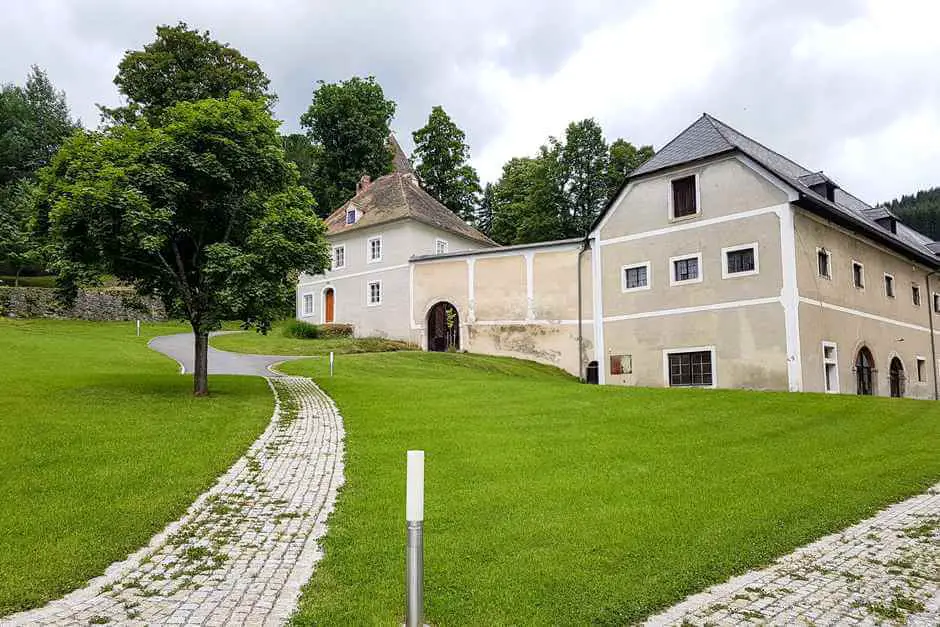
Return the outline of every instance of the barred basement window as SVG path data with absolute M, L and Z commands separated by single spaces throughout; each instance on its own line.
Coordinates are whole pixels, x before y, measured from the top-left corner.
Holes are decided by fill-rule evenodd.
M 679 218 L 697 214 L 699 211 L 697 204 L 696 183 L 696 175 L 692 175 L 676 179 L 671 182 L 672 190 L 672 218 Z
M 668 354 L 669 383 L 670 387 L 693 386 L 705 387 L 713 385 L 712 354 L 710 350 L 703 351 L 672 353 Z

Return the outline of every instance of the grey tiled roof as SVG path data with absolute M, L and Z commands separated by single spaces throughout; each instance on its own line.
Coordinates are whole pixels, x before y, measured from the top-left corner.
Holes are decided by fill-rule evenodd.
M 896 234 L 878 224 L 875 220 L 885 217 L 896 217 L 884 208 L 875 208 L 837 187 L 831 201 L 813 190 L 810 186 L 830 180 L 823 172 L 814 172 L 763 145 L 707 114 L 703 114 L 699 119 L 666 145 L 649 160 L 632 173 L 627 180 L 705 158 L 733 151 L 743 153 L 775 175 L 817 206 L 823 207 L 831 214 L 876 237 L 893 241 L 909 251 L 940 264 L 932 249 L 927 246 L 931 239 L 898 221 Z

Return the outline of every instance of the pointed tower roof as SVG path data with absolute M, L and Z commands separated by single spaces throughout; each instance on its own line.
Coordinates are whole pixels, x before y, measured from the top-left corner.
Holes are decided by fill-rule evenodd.
M 401 147 L 394 133 L 390 133 L 388 140 L 389 146 L 393 154 L 393 172 L 415 175 L 415 173 L 410 160 Z

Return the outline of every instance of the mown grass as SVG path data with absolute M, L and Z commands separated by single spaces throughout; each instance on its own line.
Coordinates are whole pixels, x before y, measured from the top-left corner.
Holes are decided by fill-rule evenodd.
M 44 276 L 19 276 L 18 283 L 18 287 L 35 287 L 54 288 L 56 285 L 56 276 L 42 275 Z M 17 285 L 17 277 L 14 275 L 0 275 L 0 286 L 7 287 L 12 287 Z
M 419 347 L 403 341 L 374 337 L 357 338 L 347 337 L 331 337 L 311 339 L 292 337 L 285 334 L 286 322 L 275 323 L 271 330 L 265 335 L 253 330 L 216 336 L 210 338 L 210 345 L 220 350 L 253 354 L 320 356 L 333 352 L 338 355 L 349 354 L 406 351 L 414 351 Z
M 459 354 L 394 353 L 338 357 L 335 377 L 329 378 L 323 359 L 283 364 L 290 373 L 312 375 L 339 404 L 347 432 L 346 481 L 325 540 L 325 556 L 303 594 L 296 624 L 402 624 L 403 613 L 405 450 L 413 448 L 426 450 L 426 622 L 438 625 L 549 624 L 628 624 L 729 577 L 769 562 L 799 546 L 869 516 L 887 504 L 918 494 L 940 478 L 940 404 L 913 400 L 711 390 L 629 389 L 581 385 L 556 371 L 525 362 Z
M 205 400 L 191 397 L 192 378 L 178 376 L 177 364 L 145 347 L 153 335 L 186 331 L 180 325 L 144 325 L 144 337 L 136 338 L 133 323 L 100 323 L 0 320 L 0 551 L 0 615 L 42 604 L 71 590 L 103 572 L 107 565 L 144 546 L 151 536 L 180 515 L 259 435 L 270 417 L 274 400 L 262 378 L 211 376 L 211 396 Z

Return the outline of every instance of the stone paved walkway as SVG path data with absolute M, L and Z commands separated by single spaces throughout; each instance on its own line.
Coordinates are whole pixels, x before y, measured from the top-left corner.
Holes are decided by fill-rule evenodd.
M 842 532 L 826 537 L 779 560 L 771 568 L 746 574 L 693 596 L 662 614 L 649 620 L 647 625 L 723 625 L 746 624 L 797 625 L 874 625 L 881 624 L 940 625 L 940 484 L 926 493 L 890 507 L 871 518 Z
M 113 564 L 104 575 L 90 582 L 87 586 L 41 608 L 0 619 L 1 625 L 152 624 L 252 625 L 283 624 L 293 612 L 303 584 L 307 581 L 321 555 L 318 542 L 327 529 L 325 523 L 343 479 L 343 426 L 335 405 L 310 379 L 299 377 L 268 379 L 279 398 L 271 424 L 249 450 L 216 484 L 193 504 L 181 520 L 171 524 L 146 547 L 123 562 Z

